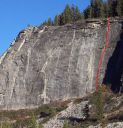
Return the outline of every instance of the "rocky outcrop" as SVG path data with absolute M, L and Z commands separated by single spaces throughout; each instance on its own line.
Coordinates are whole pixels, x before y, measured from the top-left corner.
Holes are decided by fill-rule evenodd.
M 67 105 L 68 107 L 54 116 L 55 117 L 50 118 L 47 122 L 43 123 L 44 128 L 63 128 L 63 127 L 66 121 L 68 123 L 70 128 L 77 128 L 78 124 L 80 126 L 78 127 L 84 128 L 82 127 L 89 128 L 102 128 L 104 125 L 105 127 L 106 128 L 122 128 L 123 126 L 123 101 L 123 95 L 121 95 L 117 96 L 112 93 L 109 93 L 109 92 L 105 95 L 104 112 L 104 116 L 106 121 L 103 121 L 103 126 L 102 126 L 101 122 L 97 121 L 96 116 L 97 112 L 93 103 L 94 97 L 91 95 L 82 99 L 77 99 L 73 100 L 68 104 Z M 85 106 L 87 106 L 88 104 L 89 112 L 89 116 L 87 119 L 85 116 Z M 44 122 L 42 121 L 43 119 L 41 118 L 37 120 L 39 121 L 37 122 Z
M 117 122 L 113 123 L 109 123 L 105 128 L 122 128 L 123 126 L 123 122 Z M 102 128 L 102 126 L 98 125 L 96 126 L 90 126 L 87 128 Z
M 106 23 L 105 21 L 95 20 L 97 21 L 90 20 L 82 21 L 73 25 L 69 25 L 53 27 L 30 27 L 20 32 L 16 40 L 11 46 L 4 54 L 0 59 L 0 109 L 9 109 L 7 110 L 15 109 L 19 109 L 32 108 L 37 107 L 43 104 L 51 102 L 57 100 L 65 100 L 78 97 L 82 97 L 96 89 L 95 88 L 95 78 L 97 70 L 98 64 L 99 59 L 103 48 L 105 43 Z M 120 40 L 120 35 L 122 28 L 122 23 L 120 19 L 116 20 L 112 20 L 111 23 L 110 40 L 110 44 L 108 49 L 103 63 L 103 67 L 101 71 L 101 77 L 100 81 L 102 82 L 107 70 L 107 66 L 109 59 L 112 55 L 114 51 L 118 41 Z
M 82 119 L 84 119 L 83 113 L 83 109 L 88 102 L 89 101 L 83 101 L 85 102 L 81 102 L 80 104 L 75 104 L 72 102 L 68 105 L 69 107 L 65 110 L 59 113 L 54 117 L 50 119 L 50 120 L 45 123 L 44 122 L 44 126 L 43 124 L 44 128 L 52 128 L 50 127 L 57 128 L 63 128 L 63 127 L 65 120 L 70 120 L 72 123 L 72 121 L 75 122 L 77 120 L 82 121 Z M 39 121 L 40 123 L 40 120 Z

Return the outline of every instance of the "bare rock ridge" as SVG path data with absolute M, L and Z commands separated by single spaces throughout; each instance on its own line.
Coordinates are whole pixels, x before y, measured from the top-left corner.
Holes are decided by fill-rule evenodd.
M 16 110 L 18 109 L 33 108 L 37 107 L 43 104 L 58 100 L 65 100 L 78 97 L 82 97 L 95 90 L 95 78 L 97 70 L 98 64 L 99 59 L 103 48 L 105 43 L 106 23 L 105 21 L 97 20 L 88 20 L 86 21 L 81 21 L 73 25 L 71 24 L 63 26 L 51 27 L 43 27 L 45 28 L 38 27 L 30 27 L 20 32 L 18 36 L 9 49 L 1 56 L 0 61 L 0 110 L 9 110 L 13 109 Z M 110 44 L 105 57 L 101 74 L 101 82 L 108 84 L 112 84 L 112 81 L 107 77 L 109 72 L 114 74 L 117 70 L 119 65 L 121 70 L 123 65 L 122 63 L 123 59 L 120 55 L 123 53 L 117 53 L 116 57 L 114 57 L 116 61 L 113 60 L 113 63 L 116 62 L 117 66 L 115 66 L 114 72 L 110 71 L 112 67 L 109 69 L 108 65 L 110 60 L 114 54 L 115 49 L 117 46 L 118 42 L 123 43 L 120 36 L 122 31 L 122 19 L 112 19 L 111 22 L 110 40 Z M 116 80 L 113 85 L 114 87 L 120 81 L 121 71 L 120 74 Z

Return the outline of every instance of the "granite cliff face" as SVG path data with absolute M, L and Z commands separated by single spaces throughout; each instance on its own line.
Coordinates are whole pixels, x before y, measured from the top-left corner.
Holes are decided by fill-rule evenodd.
M 95 90 L 95 78 L 97 70 L 99 59 L 103 48 L 105 43 L 106 23 L 105 21 L 95 20 L 96 21 L 86 21 L 82 21 L 73 25 L 67 25 L 59 27 L 30 27 L 20 32 L 18 36 L 14 42 L 8 50 L 4 54 L 0 59 L 0 110 L 7 109 L 9 110 L 14 109 L 19 109 L 32 108 L 37 107 L 43 104 L 51 102 L 57 100 L 65 100 L 78 97 L 82 97 L 91 92 Z M 110 44 L 108 49 L 103 63 L 103 67 L 101 73 L 101 82 L 111 84 L 111 81 L 108 81 L 107 75 L 108 68 L 109 58 L 111 59 L 117 46 L 117 42 L 120 41 L 120 37 L 122 28 L 122 24 L 121 20 L 111 20 Z M 116 70 L 118 67 L 118 63 L 122 64 L 122 60 L 119 61 L 117 60 L 121 53 L 119 53 L 115 60 L 117 64 Z

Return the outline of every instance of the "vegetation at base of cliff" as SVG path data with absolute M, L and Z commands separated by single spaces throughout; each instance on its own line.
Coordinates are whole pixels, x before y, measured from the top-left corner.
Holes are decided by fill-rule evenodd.
M 67 106 L 70 101 L 66 101 L 62 102 L 56 101 L 58 102 L 54 102 L 50 104 L 44 105 L 43 105 L 40 107 L 36 109 L 27 110 L 26 108 L 26 110 L 10 111 L 0 111 L 0 121 L 3 122 L 1 123 L 7 127 L 1 127 L 3 128 L 17 128 L 21 127 L 30 126 L 29 128 L 31 128 L 31 126 L 38 125 L 36 123 L 36 119 L 41 118 L 42 118 L 41 124 L 42 123 L 48 122 L 47 121 L 58 113 L 67 108 Z M 38 124 L 39 127 L 37 128 L 42 128 L 42 125 L 40 124 Z M 11 125 L 13 126 L 10 127 L 10 123 L 7 122 L 11 122 Z
M 26 120 L 22 122 L 23 121 L 17 121 L 16 123 L 12 123 L 8 121 L 9 122 L 5 121 L 7 122 L 1 122 L 0 124 L 0 128 L 43 128 L 43 125 L 37 122 L 36 117 L 33 113 L 32 116 L 30 119 L 31 120 Z
M 41 107 L 33 109 L 25 109 L 14 111 L 15 110 L 7 111 L 0 111 L 0 120 L 4 119 L 2 118 L 7 118 L 12 120 L 19 119 L 28 118 L 32 116 L 32 112 L 33 113 L 37 116 L 38 115 L 42 116 L 41 114 L 53 115 L 67 108 L 67 104 L 71 101 L 67 101 L 63 102 L 59 103 L 61 102 L 54 102 L 50 104 L 42 105 Z
M 2 122 L 4 123 L 1 123 L 1 127 L 0 128 L 13 128 L 13 127 L 10 123 L 6 122 Z
M 82 110 L 85 111 L 85 116 L 88 118 L 85 120 L 75 119 L 75 121 L 73 123 L 71 119 L 67 118 L 69 128 L 85 128 L 91 125 L 97 125 L 99 122 L 105 125 L 110 122 L 114 122 L 123 121 L 123 113 L 122 109 L 121 109 L 123 105 L 122 98 L 123 98 L 122 94 L 114 94 L 108 89 L 103 86 L 103 89 L 102 86 L 99 90 L 99 91 L 82 98 L 72 99 L 73 103 L 78 104 L 82 102 L 87 101 L 89 100 L 89 104 L 87 104 L 92 106 L 88 112 L 88 107 L 84 107 L 87 109 L 83 110 L 85 109 Z M 43 119 L 41 122 L 42 124 L 46 122 L 50 119 L 55 115 L 61 111 L 67 108 L 67 104 L 71 102 L 71 100 L 60 103 L 58 102 L 46 105 L 44 105 L 41 107 L 37 109 L 31 110 L 26 110 L 12 111 L 8 111 L 0 112 L 1 120 L 1 121 L 3 120 L 5 121 L 1 123 L 4 127 L 1 128 L 19 128 L 27 126 L 27 128 L 31 128 L 31 126 L 36 125 L 36 119 Z M 38 124 L 39 128 L 43 128 L 41 124 Z M 107 115 L 107 120 L 102 117 L 106 115 Z M 121 101 L 119 104 L 119 99 L 121 99 Z M 45 117 L 44 119 L 42 118 Z M 105 97 L 104 95 L 105 93 Z M 89 113 L 89 117 L 88 115 Z
M 103 128 L 107 125 L 108 121 L 108 119 L 105 115 L 106 111 L 105 108 L 105 104 L 106 106 L 107 102 L 109 102 L 109 104 L 112 103 L 111 97 L 112 99 L 112 97 L 106 95 L 109 94 L 110 94 L 110 90 L 109 87 L 105 86 L 107 85 L 102 85 L 100 86 L 99 86 L 98 90 L 95 92 L 94 93 L 91 98 L 90 101 L 90 103 L 94 105 L 94 113 L 95 113 L 94 115 L 97 123 L 101 124 L 102 128 Z M 108 99 L 108 101 L 106 100 Z
M 104 99 L 102 90 L 102 86 L 101 88 L 100 86 L 97 92 L 95 92 L 94 96 L 93 100 L 94 98 L 94 103 L 96 110 L 96 117 L 99 122 L 99 123 L 103 120 L 104 114 Z
M 71 124 L 73 125 L 68 128 L 77 128 L 77 126 L 81 128 L 86 128 L 91 125 L 96 126 L 99 124 L 101 124 L 101 128 L 102 126 L 103 128 L 109 123 L 121 121 L 123 121 L 123 113 L 122 106 L 123 106 L 122 102 L 122 98 L 123 98 L 122 94 L 116 94 L 112 93 L 108 86 L 102 85 L 101 87 L 100 85 L 98 92 L 94 92 L 93 94 L 88 95 L 88 98 L 78 98 L 73 101 L 75 102 L 73 103 L 78 104 L 85 101 L 90 101 L 85 106 L 83 109 L 83 113 L 85 118 L 84 119 L 76 118 L 75 117 L 74 121 L 68 118 L 69 122 L 70 121 L 69 125 Z M 73 124 L 76 123 L 78 124 Z
M 61 14 L 56 15 L 54 19 L 48 18 L 49 19 L 41 24 L 43 25 L 52 26 L 56 26 L 60 25 L 58 26 L 64 25 L 69 23 L 73 23 L 77 21 L 82 19 L 95 18 L 104 18 L 109 16 L 112 17 L 119 16 L 123 16 L 123 0 L 91 0 L 90 3 L 90 4 L 82 13 L 80 10 L 78 7 L 78 6 L 73 5 L 71 6 L 67 4 L 64 10 Z
M 67 120 L 65 120 L 63 126 L 63 128 L 69 128 L 70 126 Z
M 109 123 L 121 121 L 123 121 L 123 108 L 122 110 L 123 105 L 122 103 L 123 95 L 121 94 L 115 94 L 109 89 L 110 88 L 104 85 L 103 85 L 101 86 L 100 86 L 98 91 L 93 93 L 90 98 L 89 103 L 91 106 L 91 108 L 89 112 L 90 113 L 90 117 L 87 120 L 91 122 L 95 120 L 96 125 L 100 123 L 103 128 Z
M 82 123 L 77 123 L 77 122 L 73 124 L 72 124 L 67 120 L 65 120 L 63 126 L 63 128 L 88 128 L 86 127 L 90 125 L 86 124 L 82 125 Z
M 38 123 L 35 115 L 33 113 L 32 116 L 30 123 L 29 128 L 43 128 L 42 124 L 40 124 Z
M 74 119 L 70 118 L 66 118 L 65 120 L 64 127 L 73 128 L 86 128 L 91 125 L 95 126 L 99 124 L 97 123 L 101 123 L 105 125 L 104 126 L 109 123 L 123 121 L 123 109 L 122 111 L 123 104 L 122 100 L 123 98 L 122 94 L 113 94 L 113 93 L 108 90 L 110 89 L 105 88 L 105 86 L 101 87 L 100 87 L 99 91 L 89 95 L 87 97 L 74 99 L 60 103 L 55 103 L 47 105 L 45 105 L 37 109 L 33 110 L 22 110 L 15 113 L 14 112 L 14 111 L 9 112 L 8 116 L 7 117 L 7 113 L 3 112 L 1 117 L 4 117 L 1 119 L 3 128 L 24 128 L 22 127 L 31 128 L 43 128 L 42 124 L 45 123 L 55 115 L 59 112 L 67 108 L 67 104 L 71 102 L 71 101 L 76 104 L 78 104 L 85 101 L 89 101 L 88 104 L 90 106 L 85 106 L 85 108 L 83 108 L 85 118 L 86 117 L 88 118 L 84 119 L 76 118 Z M 37 119 L 43 119 L 40 125 L 37 121 Z M 108 119 L 103 118 L 105 115 L 107 118 Z M 9 117 L 12 117 L 12 120 L 10 120 L 11 118 Z M 121 101 L 119 104 L 119 100 Z M 5 113 L 6 115 L 6 116 L 4 115 Z M 25 116 L 22 115 L 25 114 Z M 42 118 L 45 117 L 44 119 Z M 88 110 L 89 108 L 89 112 Z

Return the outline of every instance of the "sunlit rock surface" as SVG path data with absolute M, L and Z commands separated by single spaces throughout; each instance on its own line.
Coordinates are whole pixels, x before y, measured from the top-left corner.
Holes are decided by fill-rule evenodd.
M 48 103 L 57 100 L 65 100 L 78 97 L 82 97 L 91 92 L 95 90 L 95 80 L 99 59 L 103 48 L 105 44 L 106 22 L 98 20 L 93 21 L 89 20 L 87 21 L 82 21 L 73 25 L 67 25 L 59 27 L 30 27 L 20 32 L 18 36 L 14 42 L 8 50 L 4 54 L 0 59 L 0 109 L 17 109 L 32 108 L 37 107 L 45 103 Z M 103 80 L 107 66 L 108 62 L 114 51 L 118 41 L 120 40 L 120 35 L 122 28 L 122 24 L 120 20 L 112 20 L 111 24 L 110 39 L 110 43 L 106 55 L 104 59 L 103 66 L 101 72 L 101 83 Z

